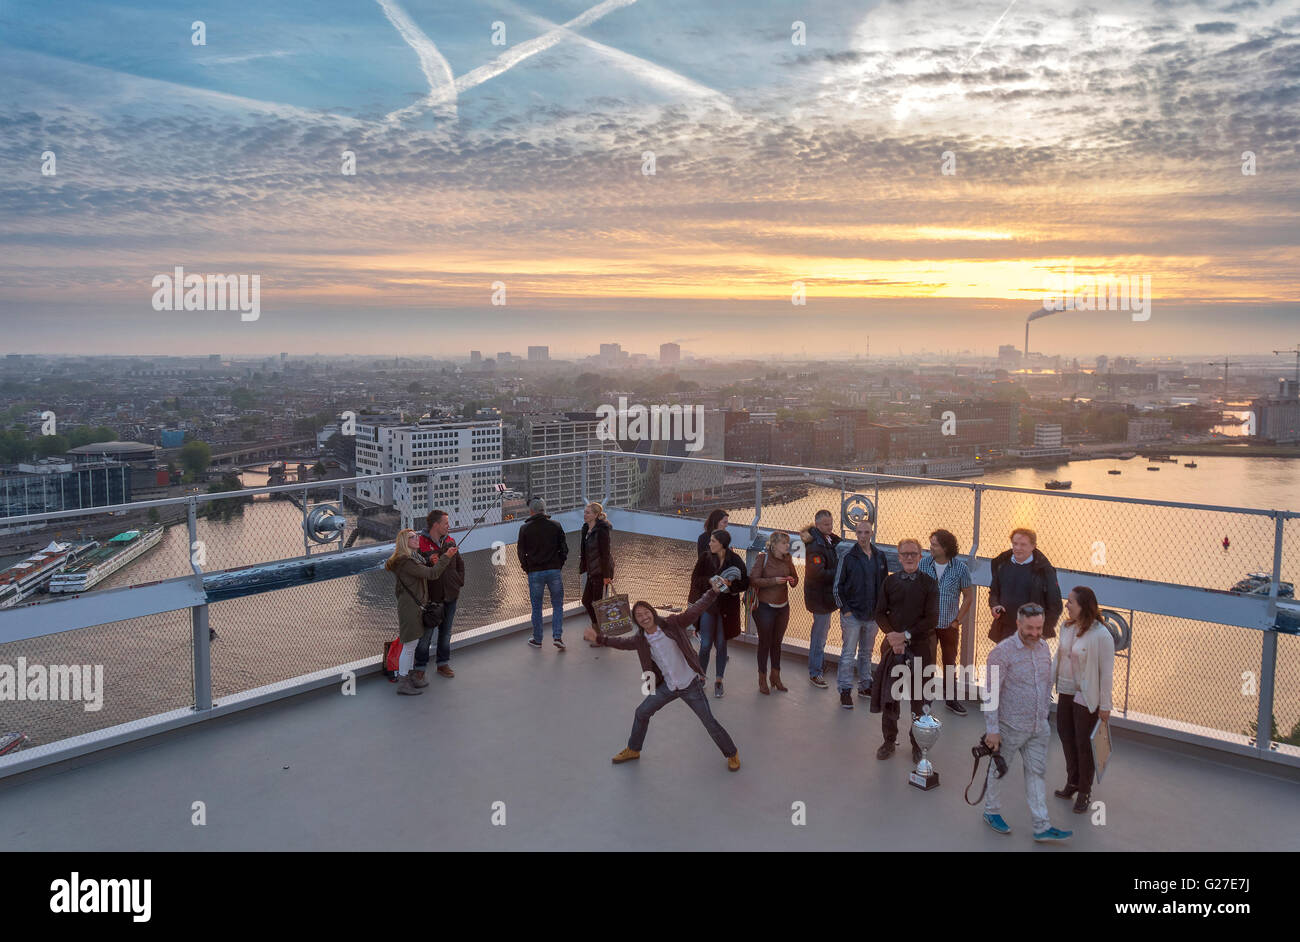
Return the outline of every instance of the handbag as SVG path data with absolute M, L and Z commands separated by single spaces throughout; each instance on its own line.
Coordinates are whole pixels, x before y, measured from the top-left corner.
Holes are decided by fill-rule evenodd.
M 604 635 L 623 635 L 633 630 L 634 625 L 629 606 L 628 596 L 624 594 L 612 594 L 612 583 L 605 586 L 605 595 L 601 599 L 593 601 L 592 606 L 597 616 L 597 630 Z
M 409 588 L 399 574 L 396 579 L 402 587 L 421 608 L 422 625 L 427 630 L 439 628 L 442 623 L 445 609 L 443 603 L 435 601 L 421 604 L 418 598 Z
M 757 591 L 751 581 L 750 585 L 745 591 L 745 608 L 750 614 L 751 618 L 756 615 L 758 606 Z M 761 551 L 756 559 L 756 563 L 754 570 L 760 573 L 764 571 L 767 560 L 767 554 Z

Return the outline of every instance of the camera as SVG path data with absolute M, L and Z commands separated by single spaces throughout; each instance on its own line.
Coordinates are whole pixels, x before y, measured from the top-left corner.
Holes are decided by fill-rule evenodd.
M 971 749 L 972 754 L 976 761 L 986 756 L 990 757 L 996 768 L 996 777 L 1000 779 L 1008 773 L 1008 766 L 1005 758 L 1001 756 L 1000 751 L 992 749 L 987 745 L 986 736 L 982 735 L 978 745 Z

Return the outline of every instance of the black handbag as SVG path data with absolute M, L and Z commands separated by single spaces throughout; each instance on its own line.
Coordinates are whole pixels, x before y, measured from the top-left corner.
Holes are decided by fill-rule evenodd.
M 396 579 L 402 587 L 421 608 L 422 625 L 427 630 L 439 628 L 443 621 L 445 609 L 443 602 L 437 601 L 428 602 L 421 605 L 418 598 L 409 588 L 399 574 Z

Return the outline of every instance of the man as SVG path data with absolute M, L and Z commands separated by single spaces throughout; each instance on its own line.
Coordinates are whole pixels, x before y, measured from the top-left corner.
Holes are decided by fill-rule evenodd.
M 568 553 L 567 541 L 563 528 L 545 513 L 545 502 L 540 498 L 533 498 L 529 505 L 531 515 L 520 528 L 517 544 L 517 553 L 520 563 L 528 578 L 532 615 L 532 633 L 527 643 L 534 648 L 542 647 L 543 603 L 544 591 L 549 591 L 552 607 L 552 622 L 553 644 L 561 654 L 565 649 L 562 633 L 564 587 L 562 577 L 562 569 Z
M 939 615 L 936 637 L 941 652 L 946 694 L 955 694 L 955 676 L 949 680 L 950 669 L 955 670 L 959 656 L 960 628 L 974 604 L 975 590 L 968 568 L 960 557 L 956 536 L 943 528 L 930 533 L 930 556 L 922 561 L 920 570 L 937 580 L 939 595 Z M 945 697 L 945 704 L 948 710 L 958 715 L 968 715 L 965 706 L 954 698 Z
M 1016 615 L 1016 632 L 995 646 L 987 658 L 986 745 L 1012 759 L 1018 753 L 1022 758 L 1027 799 L 1033 821 L 1034 841 L 1060 843 L 1068 840 L 1073 832 L 1053 827 L 1047 812 L 1045 777 L 1050 736 L 1049 713 L 1052 684 L 1052 655 L 1043 641 L 1044 609 L 1040 604 L 1028 603 L 1020 606 Z M 1001 816 L 1001 781 L 990 761 L 983 818 L 996 833 L 1009 834 L 1011 829 Z
M 457 551 L 452 562 L 439 579 L 427 581 L 428 601 L 443 603 L 443 617 L 439 627 L 426 629 L 415 650 L 414 665 L 411 674 L 413 687 L 428 687 L 426 676 L 430 647 L 435 631 L 437 635 L 436 654 L 437 673 L 448 678 L 456 676 L 449 663 L 452 629 L 459 593 L 465 582 L 465 569 L 462 556 Z M 433 565 L 444 552 L 457 544 L 449 535 L 450 519 L 444 510 L 433 509 L 426 516 L 426 530 L 419 534 L 419 552 L 429 565 Z
M 598 645 L 637 652 L 643 673 L 653 673 L 655 686 L 636 710 L 632 731 L 626 748 L 612 758 L 614 765 L 639 759 L 651 717 L 670 702 L 680 698 L 694 711 L 728 761 L 729 771 L 739 770 L 738 750 L 730 736 L 712 714 L 704 690 L 705 674 L 685 631 L 718 597 L 718 580 L 714 586 L 684 612 L 663 618 L 647 602 L 639 601 L 633 606 L 633 617 L 639 629 L 627 637 L 598 634 L 596 628 L 588 626 L 584 633 L 585 639 Z
M 837 676 L 841 706 L 846 709 L 853 709 L 852 691 L 854 667 L 858 669 L 859 699 L 869 699 L 872 680 L 871 658 L 877 630 L 874 613 L 889 568 L 883 553 L 871 542 L 875 527 L 871 521 L 862 518 L 855 527 L 856 542 L 842 541 L 837 547 L 837 566 L 833 584 L 834 601 L 840 612 L 842 644 Z
M 1011 532 L 1011 548 L 992 559 L 989 603 L 994 619 L 987 636 L 997 644 L 1016 632 L 1016 612 L 1022 604 L 1034 603 L 1045 611 L 1043 638 L 1054 638 L 1056 625 L 1064 608 L 1056 571 L 1045 555 L 1038 549 L 1035 531 L 1027 528 L 1017 528 Z
M 912 717 L 919 716 L 928 702 L 922 689 L 914 689 L 919 676 L 924 687 L 925 668 L 935 663 L 935 628 L 939 619 L 938 585 L 932 577 L 920 571 L 921 546 L 918 540 L 906 539 L 899 542 L 897 549 L 902 571 L 889 574 L 885 580 L 875 608 L 875 621 L 884 635 L 881 648 L 881 662 L 887 661 L 890 650 L 899 656 L 907 651 L 905 685 Z M 887 759 L 895 753 L 901 704 L 899 699 L 891 696 L 882 699 L 882 729 L 884 741 L 875 754 L 878 759 Z M 909 728 L 914 763 L 922 759 L 922 751 Z M 919 657 L 921 663 L 920 673 L 915 671 L 913 661 Z M 878 680 L 883 685 L 892 681 L 886 674 Z
M 810 684 L 823 690 L 829 686 L 823 678 L 825 644 L 829 631 L 831 615 L 836 609 L 834 582 L 838 562 L 836 547 L 842 540 L 833 530 L 833 517 L 829 510 L 819 510 L 815 516 L 814 525 L 800 532 L 800 537 L 805 545 L 805 566 L 804 589 L 805 607 L 813 615 L 808 662 Z

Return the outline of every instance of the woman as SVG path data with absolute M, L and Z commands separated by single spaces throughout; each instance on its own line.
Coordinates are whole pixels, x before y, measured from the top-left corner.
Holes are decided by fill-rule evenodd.
M 584 521 L 579 542 L 580 552 L 579 573 L 586 576 L 582 596 L 582 603 L 588 614 L 593 628 L 598 628 L 598 621 L 593 602 L 603 597 L 606 586 L 611 583 L 614 570 L 611 548 L 611 526 L 601 504 L 597 502 L 590 502 L 584 509 Z
M 410 675 L 416 647 L 424 633 L 423 610 L 428 599 L 427 580 L 438 580 L 456 556 L 457 548 L 451 545 L 442 553 L 437 563 L 431 567 L 423 564 L 418 554 L 419 536 L 413 529 L 401 529 L 397 536 L 393 553 L 384 565 L 395 577 L 395 592 L 398 602 L 399 636 L 402 646 L 399 659 L 397 693 L 408 695 L 421 694 L 428 681 L 416 683 Z
M 707 517 L 703 531 L 697 539 L 697 558 L 706 555 L 709 551 L 708 542 L 714 532 L 720 529 L 726 531 L 729 514 L 723 509 L 714 509 Z
M 688 601 L 692 603 L 704 596 L 710 588 L 710 579 L 733 567 L 740 575 L 727 580 L 730 591 L 723 595 L 701 614 L 698 624 L 700 643 L 699 659 L 706 676 L 710 654 L 715 644 L 718 652 L 714 694 L 717 699 L 723 697 L 723 677 L 727 660 L 727 641 L 741 633 L 740 598 L 749 584 L 746 568 L 742 559 L 730 549 L 731 538 L 725 529 L 719 528 L 710 535 L 707 553 L 699 558 L 692 574 Z
M 1092 588 L 1077 585 L 1069 594 L 1066 603 L 1068 621 L 1063 625 L 1053 666 L 1053 673 L 1058 694 L 1057 729 L 1065 753 L 1067 776 L 1066 786 L 1053 793 L 1064 800 L 1075 796 L 1074 813 L 1083 814 L 1089 810 L 1091 787 L 1095 771 L 1092 750 L 1091 734 L 1098 720 L 1108 722 L 1111 709 L 1114 645 L 1110 631 L 1101 621 L 1098 602 Z
M 756 591 L 755 620 L 759 639 L 758 650 L 758 683 L 760 694 L 769 694 L 767 671 L 769 652 L 771 659 L 771 688 L 781 692 L 789 690 L 780 679 L 781 644 L 789 621 L 789 589 L 798 584 L 798 577 L 790 555 L 790 537 L 786 532 L 774 531 L 768 538 L 764 552 L 757 557 L 754 570 L 750 575 L 750 584 Z

